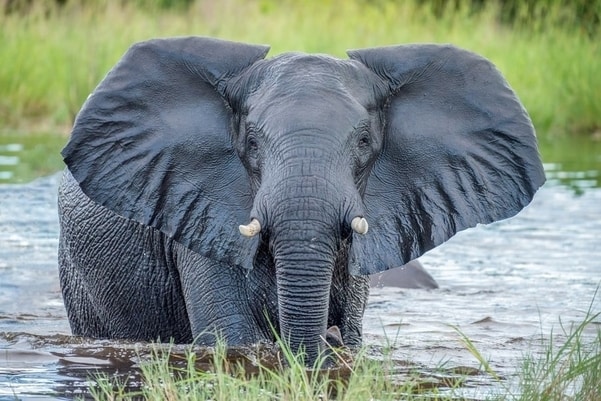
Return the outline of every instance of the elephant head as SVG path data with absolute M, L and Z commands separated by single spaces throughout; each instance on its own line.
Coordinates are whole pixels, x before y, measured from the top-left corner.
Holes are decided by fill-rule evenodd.
M 253 269 L 258 249 L 265 249 L 276 268 L 280 334 L 295 350 L 304 346 L 311 359 L 319 353 L 326 329 L 332 272 L 341 265 L 353 275 L 367 275 L 403 265 L 469 227 L 511 217 L 528 204 L 545 179 L 531 121 L 510 87 L 490 62 L 470 52 L 446 45 L 406 45 L 350 51 L 348 61 L 322 55 L 290 53 L 264 60 L 268 47 L 195 37 L 153 40 L 134 45 L 91 95 L 78 116 L 70 141 L 62 153 L 71 172 L 89 198 L 122 216 L 154 228 L 199 254 L 244 269 Z

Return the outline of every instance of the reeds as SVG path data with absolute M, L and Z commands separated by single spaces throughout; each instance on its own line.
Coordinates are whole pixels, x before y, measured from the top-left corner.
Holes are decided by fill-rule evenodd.
M 150 358 L 141 364 L 141 378 L 133 385 L 103 376 L 95 378 L 92 395 L 95 400 L 124 400 L 137 399 L 160 400 L 212 400 L 216 401 L 257 400 L 283 400 L 287 401 L 330 400 L 401 400 L 414 401 L 421 400 L 440 401 L 463 400 L 462 386 L 469 381 L 469 375 L 488 375 L 489 391 L 485 387 L 479 392 L 485 400 L 504 401 L 560 401 L 569 400 L 592 401 L 601 399 L 601 330 L 598 326 L 601 314 L 590 311 L 583 322 L 573 327 L 562 329 L 561 335 L 541 336 L 540 343 L 533 352 L 525 354 L 514 375 L 499 376 L 465 333 L 457 330 L 458 338 L 481 365 L 481 369 L 446 369 L 442 367 L 413 367 L 405 361 L 394 361 L 385 349 L 377 355 L 365 347 L 351 360 L 348 354 L 334 354 L 338 361 L 335 369 L 324 369 L 324 360 L 319 360 L 312 369 L 306 369 L 302 355 L 295 355 L 280 342 L 275 351 L 262 352 L 259 348 L 241 353 L 228 351 L 222 343 L 211 349 L 192 349 L 179 359 L 169 352 L 169 348 L 159 347 Z M 432 382 L 424 373 L 425 369 L 437 373 L 438 382 Z M 479 383 L 487 382 L 480 377 Z
M 24 10 L 0 14 L 0 132 L 17 131 L 67 132 L 82 103 L 95 86 L 132 43 L 154 37 L 181 35 L 204 35 L 239 41 L 271 44 L 271 55 L 292 50 L 333 54 L 345 58 L 345 49 L 414 42 L 449 42 L 482 54 L 497 64 L 529 110 L 540 135 L 573 133 L 592 134 L 601 128 L 601 41 L 598 34 L 571 24 L 561 25 L 563 9 L 550 7 L 543 13 L 534 13 L 527 23 L 523 18 L 511 26 L 500 23 L 497 2 L 487 2 L 474 12 L 474 1 L 454 1 L 436 8 L 415 1 L 369 0 L 308 0 L 299 2 L 267 0 L 188 1 L 185 7 L 164 7 L 169 1 L 116 2 L 103 0 L 85 1 L 72 0 L 60 7 L 48 6 L 53 2 L 33 2 Z

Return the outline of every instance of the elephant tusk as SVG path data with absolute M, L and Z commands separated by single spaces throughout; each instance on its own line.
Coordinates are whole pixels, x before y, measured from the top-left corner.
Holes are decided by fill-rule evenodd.
M 261 230 L 261 226 L 258 220 L 256 219 L 252 219 L 250 223 L 247 225 L 241 225 L 239 226 L 239 230 L 242 235 L 246 237 L 252 237 L 259 233 Z
M 351 225 L 352 228 L 356 233 L 361 234 L 366 234 L 368 231 L 368 224 L 367 220 L 363 217 L 359 217 L 357 216 L 352 220 Z

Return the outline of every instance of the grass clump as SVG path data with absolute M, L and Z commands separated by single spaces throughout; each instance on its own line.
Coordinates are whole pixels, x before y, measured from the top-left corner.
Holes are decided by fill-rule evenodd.
M 569 330 L 562 327 L 563 334 L 567 339 L 557 347 L 553 334 L 549 339 L 545 352 L 539 355 L 530 355 L 525 358 L 522 365 L 519 381 L 520 396 L 506 399 L 512 400 L 560 401 L 569 400 L 590 401 L 601 400 L 601 329 L 597 330 L 596 338 L 589 342 L 583 340 L 584 330 L 595 324 L 601 313 L 588 318 L 578 326 Z
M 149 400 L 212 400 L 216 401 L 245 400 L 283 400 L 292 401 L 315 400 L 353 400 L 370 399 L 374 392 L 384 395 L 391 391 L 390 382 L 382 379 L 385 377 L 381 364 L 369 363 L 364 356 L 359 356 L 352 371 L 349 365 L 328 369 L 323 368 L 324 360 L 319 360 L 312 369 L 307 369 L 302 355 L 295 355 L 285 348 L 280 348 L 282 353 L 268 355 L 257 350 L 246 350 L 246 356 L 234 355 L 221 344 L 214 348 L 197 352 L 189 351 L 184 358 L 177 361 L 167 353 L 156 352 L 149 362 L 141 366 L 143 385 L 132 391 L 126 383 L 117 384 L 106 377 L 97 378 L 92 394 L 95 400 L 125 400 L 141 398 Z M 411 384 L 406 384 L 406 390 L 411 391 Z M 251 361 L 247 357 L 263 359 Z
M 470 377 L 480 376 L 475 383 L 483 384 L 482 376 L 488 376 L 490 385 L 478 392 L 485 394 L 478 400 L 511 401 L 559 401 L 569 400 L 592 401 L 601 399 L 601 329 L 595 327 L 601 314 L 590 315 L 580 324 L 562 333 L 560 341 L 552 335 L 543 341 L 543 347 L 524 357 L 522 364 L 514 375 L 498 375 L 466 335 L 457 330 L 460 340 L 481 364 L 481 369 L 413 366 L 405 361 L 396 361 L 386 351 L 364 348 L 351 360 L 348 354 L 337 353 L 338 365 L 329 369 L 324 368 L 324 359 L 320 360 L 310 369 L 306 369 L 303 355 L 295 355 L 280 342 L 276 348 L 228 349 L 222 343 L 211 349 L 191 349 L 184 355 L 175 355 L 159 347 L 148 361 L 141 363 L 141 379 L 135 383 L 119 383 L 105 376 L 96 379 L 92 394 L 95 400 L 128 400 L 132 399 L 165 400 L 279 400 L 294 401 L 317 400 L 439 400 L 466 400 L 464 389 L 475 387 Z M 596 336 L 591 336 L 590 330 L 596 330 Z
M 491 366 L 468 337 L 457 329 L 462 342 L 479 363 L 485 372 L 504 389 L 503 394 L 494 395 L 487 399 L 498 401 L 564 401 L 568 400 L 593 401 L 601 399 L 601 329 L 597 330 L 596 336 L 591 339 L 585 336 L 585 331 L 595 325 L 601 313 L 587 317 L 581 324 L 567 331 L 562 325 L 562 335 L 564 339 L 559 343 L 552 333 L 549 338 L 541 338 L 542 352 L 526 355 L 513 378 L 513 382 L 504 380 Z
M 22 132 L 37 130 L 67 132 L 84 99 L 132 43 L 154 37 L 185 35 L 203 35 L 254 43 L 266 43 L 272 46 L 271 55 L 293 50 L 332 54 L 344 58 L 346 49 L 415 42 L 449 42 L 487 56 L 500 67 L 529 110 L 539 133 L 596 133 L 601 126 L 601 103 L 598 98 L 601 82 L 601 63 L 598 18 L 601 13 L 600 1 L 581 3 L 573 14 L 565 13 L 572 7 L 565 2 L 549 3 L 528 1 L 522 6 L 520 2 L 432 1 L 428 2 L 381 0 L 309 0 L 300 2 L 268 0 L 226 0 L 218 2 L 206 0 L 142 0 L 129 2 L 69 0 L 54 6 L 55 2 L 26 2 L 26 9 L 0 13 L 0 122 L 0 132 L 9 130 Z M 586 29 L 579 25 L 580 20 L 586 22 Z

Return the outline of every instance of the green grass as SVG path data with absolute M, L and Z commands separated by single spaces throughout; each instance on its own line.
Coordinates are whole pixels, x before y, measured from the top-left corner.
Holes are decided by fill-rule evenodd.
M 515 375 L 500 377 L 465 334 L 457 330 L 460 341 L 481 365 L 480 369 L 446 369 L 442 366 L 430 368 L 408 366 L 407 362 L 393 360 L 387 349 L 396 347 L 388 343 L 377 355 L 365 348 L 353 358 L 344 353 L 335 354 L 340 362 L 335 369 L 323 369 L 323 361 L 318 361 L 312 369 L 305 369 L 302 356 L 294 355 L 280 343 L 278 348 L 257 347 L 243 352 L 228 350 L 221 344 L 214 348 L 192 349 L 183 356 L 173 356 L 169 348 L 159 347 L 141 365 L 141 378 L 133 385 L 104 376 L 96 377 L 92 397 L 97 400 L 126 400 L 140 398 L 151 400 L 232 400 L 277 400 L 294 401 L 317 400 L 400 400 L 463 400 L 462 387 L 475 385 L 469 381 L 471 375 L 487 375 L 489 384 L 494 385 L 494 393 L 486 394 L 486 388 L 482 389 L 485 399 L 493 401 L 558 401 L 569 400 L 592 401 L 601 399 L 601 330 L 598 326 L 600 314 L 589 314 L 583 322 L 562 332 L 560 336 L 551 335 L 541 339 L 541 344 L 534 353 L 525 355 L 521 366 L 517 368 Z M 596 336 L 590 334 L 592 329 L 596 332 Z
M 555 348 L 555 341 L 552 335 L 549 340 L 549 351 L 539 356 L 529 356 L 524 359 L 521 369 L 519 387 L 523 395 L 519 398 L 509 398 L 520 400 L 562 401 L 568 399 L 590 401 L 601 399 L 601 330 L 597 330 L 597 336 L 590 342 L 583 341 L 583 331 L 589 324 L 593 323 L 593 318 L 588 320 L 571 331 L 563 332 L 567 337 L 566 342 Z
M 601 126 L 601 73 L 601 41 L 599 35 L 575 28 L 564 28 L 558 23 L 561 10 L 551 7 L 544 20 L 536 19 L 510 29 L 499 23 L 494 1 L 477 14 L 470 9 L 471 1 L 448 2 L 454 6 L 446 10 L 439 1 L 437 11 L 416 1 L 370 0 L 315 0 L 297 1 L 255 0 L 191 1 L 189 7 L 162 8 L 152 5 L 153 1 L 125 2 L 99 0 L 86 2 L 73 0 L 60 9 L 48 9 L 47 2 L 34 2 L 31 10 L 0 15 L 0 133 L 49 131 L 66 133 L 85 98 L 132 43 L 150 38 L 178 35 L 204 35 L 239 41 L 271 44 L 271 55 L 293 50 L 328 53 L 345 58 L 345 49 L 414 42 L 449 42 L 485 55 L 498 65 L 529 110 L 540 135 L 561 135 L 567 133 L 598 133 Z
M 396 368 L 392 361 L 369 359 L 363 352 L 357 356 L 351 366 L 346 362 L 335 368 L 325 369 L 319 360 L 311 370 L 305 367 L 302 356 L 294 355 L 282 346 L 279 356 L 272 351 L 267 355 L 249 351 L 248 355 L 259 361 L 254 364 L 233 359 L 222 345 L 213 349 L 187 353 L 185 359 L 178 364 L 166 353 L 156 352 L 150 361 L 142 365 L 142 387 L 132 391 L 125 382 L 119 383 L 105 376 L 97 378 L 92 397 L 97 400 L 126 400 L 140 398 L 151 400 L 209 400 L 220 401 L 253 400 L 279 400 L 294 401 L 317 400 L 369 400 L 376 394 L 380 400 L 397 399 L 399 395 L 405 395 L 412 400 L 433 399 L 426 395 L 418 373 L 413 374 L 411 379 L 399 382 L 393 378 Z M 197 370 L 199 364 L 209 370 Z M 340 355 L 340 359 L 349 360 L 348 356 Z M 282 363 L 274 362 L 277 357 L 281 357 Z

